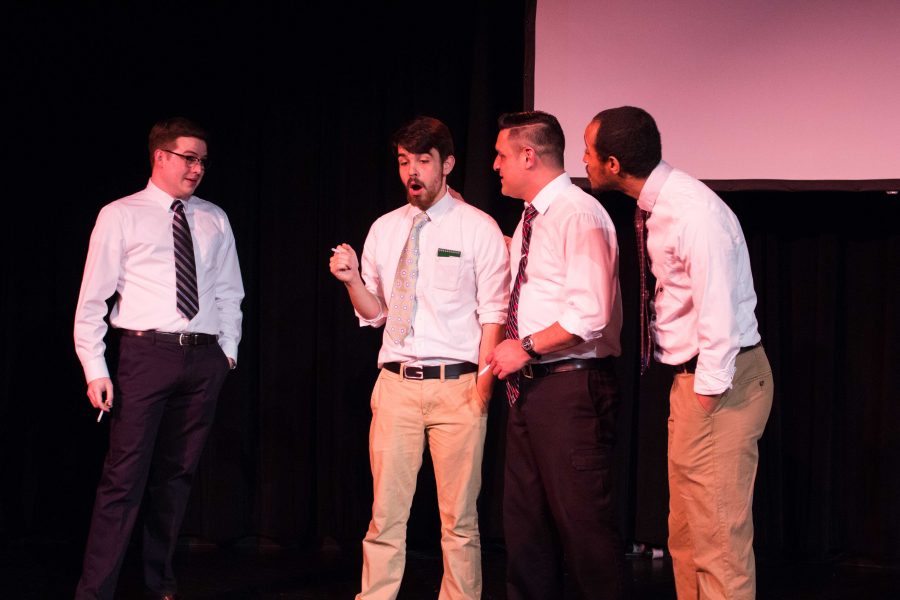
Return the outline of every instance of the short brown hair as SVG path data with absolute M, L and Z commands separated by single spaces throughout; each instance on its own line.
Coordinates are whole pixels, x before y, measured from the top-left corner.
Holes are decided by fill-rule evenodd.
M 416 154 L 428 154 L 433 147 L 437 150 L 440 160 L 444 161 L 450 156 L 454 154 L 454 147 L 452 137 L 449 130 L 445 124 L 439 120 L 431 117 L 419 116 L 405 124 L 395 132 L 392 138 L 392 148 L 396 155 L 399 145 Z
M 206 142 L 208 135 L 205 129 L 187 118 L 181 117 L 175 117 L 161 120 L 154 124 L 150 132 L 148 145 L 151 168 L 154 161 L 154 154 L 156 149 L 169 149 L 178 137 L 192 137 L 200 139 Z

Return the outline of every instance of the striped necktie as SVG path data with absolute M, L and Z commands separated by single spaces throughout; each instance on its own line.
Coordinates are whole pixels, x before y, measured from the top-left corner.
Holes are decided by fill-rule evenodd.
M 652 356 L 653 344 L 650 329 L 650 295 L 648 283 L 648 273 L 649 257 L 647 249 L 647 238 L 646 221 L 650 214 L 637 206 L 634 219 L 638 255 L 640 286 L 640 296 L 639 300 L 640 312 L 640 374 L 644 373 L 649 366 Z
M 178 312 L 190 321 L 197 314 L 199 307 L 196 271 L 194 248 L 189 225 L 187 221 L 183 204 L 181 200 L 175 199 L 171 206 L 174 214 L 173 223 L 174 254 L 176 269 L 176 303 Z
M 505 333 L 506 339 L 519 339 L 518 324 L 518 305 L 521 286 L 525 279 L 525 272 L 528 260 L 528 254 L 533 221 L 538 212 L 530 203 L 525 211 L 523 219 L 521 255 L 517 274 L 510 297 Z M 519 394 L 520 372 L 515 372 L 506 377 L 507 397 L 510 405 L 514 404 L 518 398 Z

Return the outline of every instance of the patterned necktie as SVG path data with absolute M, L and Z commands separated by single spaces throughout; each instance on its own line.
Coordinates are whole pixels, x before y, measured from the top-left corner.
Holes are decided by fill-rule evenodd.
M 649 256 L 647 250 L 647 238 L 646 221 L 650 213 L 637 207 L 635 212 L 634 223 L 638 256 L 640 283 L 640 295 L 639 299 L 640 311 L 640 373 L 643 374 L 649 366 L 652 355 L 652 341 L 650 331 L 649 304 L 650 296 L 648 282 L 648 274 Z
M 523 219 L 521 256 L 516 277 L 510 298 L 505 333 L 506 339 L 519 339 L 518 326 L 518 305 L 521 285 L 526 279 L 525 275 L 528 259 L 528 254 L 533 221 L 538 212 L 530 203 L 525 211 Z M 519 394 L 520 373 L 516 372 L 509 375 L 506 379 L 507 398 L 510 405 L 514 404 L 518 398 Z
M 189 226 L 182 201 L 175 199 L 170 207 L 174 211 L 173 224 L 174 254 L 176 269 L 176 303 L 178 312 L 190 321 L 197 314 L 199 307 L 195 259 L 193 243 Z
M 415 217 L 406 243 L 399 260 L 390 299 L 386 326 L 390 337 L 396 344 L 400 345 L 409 333 L 412 326 L 412 318 L 416 304 L 416 282 L 418 277 L 419 237 L 421 230 L 429 219 L 427 213 L 421 212 Z

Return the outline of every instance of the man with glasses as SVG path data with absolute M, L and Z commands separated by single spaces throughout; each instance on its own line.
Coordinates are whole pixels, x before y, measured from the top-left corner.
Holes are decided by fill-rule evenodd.
M 147 491 L 143 517 L 143 554 L 145 583 L 149 593 L 159 598 L 174 598 L 176 586 L 171 563 L 192 480 L 213 419 L 218 395 L 229 369 L 235 368 L 241 331 L 243 288 L 233 234 L 224 210 L 193 195 L 208 167 L 206 132 L 188 119 L 175 118 L 155 123 L 148 137 L 152 174 L 146 189 L 107 205 L 100 212 L 91 237 L 75 319 L 75 348 L 84 369 L 90 403 L 110 419 L 110 443 L 96 497 L 81 577 L 76 592 L 76 599 L 111 599 L 141 502 Z M 105 357 L 107 298 L 116 297 L 108 320 L 120 338 L 115 387 Z

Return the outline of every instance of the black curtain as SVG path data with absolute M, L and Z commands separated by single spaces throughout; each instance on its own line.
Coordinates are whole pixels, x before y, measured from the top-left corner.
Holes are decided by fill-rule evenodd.
M 106 441 L 106 427 L 89 408 L 71 339 L 72 319 L 90 230 L 101 205 L 144 187 L 149 172 L 144 140 L 155 119 L 182 113 L 210 128 L 212 166 L 198 193 L 226 208 L 234 227 L 247 293 L 239 367 L 229 378 L 195 486 L 183 533 L 218 542 L 260 537 L 284 544 L 317 543 L 328 537 L 357 547 L 369 517 L 371 493 L 367 451 L 369 396 L 381 333 L 357 327 L 345 292 L 326 270 L 330 247 L 345 240 L 359 248 L 373 219 L 405 201 L 387 139 L 400 122 L 421 113 L 442 118 L 453 132 L 459 161 L 449 181 L 474 204 L 490 212 L 510 235 L 522 204 L 501 196 L 491 166 L 498 114 L 523 108 L 527 18 L 532 2 L 470 0 L 431 9 L 391 3 L 369 7 L 235 6 L 210 1 L 174 6 L 14 6 L 0 25 L 5 93 L 4 234 L 0 236 L 0 308 L 5 319 L 0 347 L 0 538 L 83 541 Z M 725 194 L 741 219 L 751 249 L 762 333 L 776 376 L 776 403 L 762 445 L 756 501 L 757 542 L 764 556 L 822 558 L 848 555 L 895 561 L 900 537 L 897 373 L 890 361 L 898 354 L 897 197 L 874 193 L 770 193 L 758 191 Z M 602 197 L 618 227 L 626 324 L 619 370 L 624 387 L 618 446 L 622 527 L 629 539 L 665 541 L 665 430 L 667 374 L 657 366 L 640 381 L 634 373 L 636 326 L 633 200 Z M 505 407 L 499 393 L 491 407 L 480 520 L 486 540 L 499 540 Z M 430 472 L 425 465 L 410 527 L 410 543 L 435 544 L 438 535 Z
M 12 160 L 4 171 L 7 197 L 0 300 L 7 321 L 2 338 L 2 490 L 0 533 L 6 540 L 29 536 L 80 541 L 85 532 L 107 437 L 106 423 L 97 424 L 84 395 L 84 380 L 72 348 L 72 318 L 90 231 L 100 206 L 144 187 L 149 173 L 145 138 L 155 119 L 176 114 L 194 118 L 210 129 L 212 165 L 198 193 L 227 210 L 236 236 L 247 295 L 238 370 L 229 377 L 195 486 L 183 533 L 222 543 L 255 535 L 282 543 L 311 542 L 327 537 L 359 543 L 369 516 L 371 493 L 367 446 L 370 389 L 375 377 L 380 333 L 360 329 L 341 285 L 327 272 L 331 246 L 346 240 L 360 250 L 371 221 L 406 201 L 388 139 L 403 121 L 423 113 L 442 119 L 453 133 L 458 161 L 449 181 L 472 203 L 492 213 L 511 232 L 522 204 L 502 197 L 491 166 L 498 114 L 522 108 L 525 3 L 513 1 L 483 2 L 472 0 L 441 6 L 375 3 L 363 6 L 242 5 L 214 2 L 147 5 L 15 6 L 3 26 L 4 83 L 13 106 L 4 113 Z M 415 521 L 429 526 L 435 515 L 426 512 Z M 429 507 L 427 486 L 418 505 Z

